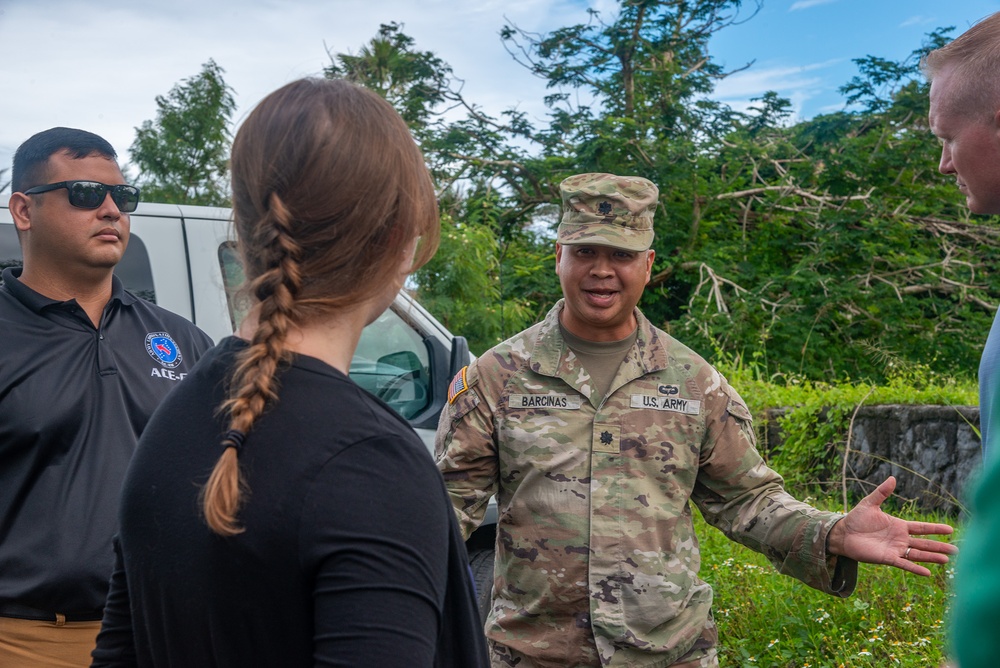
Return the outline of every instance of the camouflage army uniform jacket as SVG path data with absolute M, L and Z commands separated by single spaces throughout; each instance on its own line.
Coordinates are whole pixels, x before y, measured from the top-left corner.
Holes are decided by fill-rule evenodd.
M 490 496 L 497 495 L 499 515 L 493 602 L 486 628 L 491 644 L 509 647 L 537 666 L 669 666 L 690 652 L 711 622 L 711 587 L 698 578 L 700 556 L 689 501 L 695 502 L 707 521 L 733 539 L 768 556 L 780 571 L 828 593 L 847 597 L 854 588 L 857 563 L 826 556 L 826 536 L 840 515 L 819 511 L 793 499 L 783 490 L 781 477 L 766 466 L 756 450 L 750 415 L 743 401 L 711 365 L 637 313 L 638 337 L 619 369 L 606 399 L 595 395 L 587 373 L 559 334 L 560 301 L 541 322 L 487 352 L 456 379 L 458 392 L 442 414 L 437 435 L 437 456 L 466 538 L 482 521 Z

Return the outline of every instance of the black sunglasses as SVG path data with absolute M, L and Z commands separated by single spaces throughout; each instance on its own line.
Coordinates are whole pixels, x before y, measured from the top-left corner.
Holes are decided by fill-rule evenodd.
M 140 198 L 139 188 L 129 185 L 107 185 L 99 182 L 79 180 L 72 180 L 33 187 L 24 191 L 25 195 L 42 193 L 63 188 L 67 189 L 69 202 L 72 206 L 85 209 L 97 209 L 103 202 L 110 191 L 112 199 L 122 213 L 130 213 L 136 211 Z

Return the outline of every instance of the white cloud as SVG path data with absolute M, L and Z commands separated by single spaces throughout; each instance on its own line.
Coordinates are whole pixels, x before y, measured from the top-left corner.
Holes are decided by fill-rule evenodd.
M 735 110 L 745 112 L 757 104 L 751 100 L 762 97 L 767 91 L 774 91 L 791 102 L 791 122 L 801 119 L 804 104 L 825 92 L 830 87 L 820 71 L 838 64 L 841 60 L 832 60 L 801 66 L 779 66 L 741 71 L 722 80 L 717 86 L 712 97 L 727 104 Z
M 714 97 L 725 99 L 757 97 L 768 91 L 774 91 L 785 94 L 795 91 L 801 91 L 816 87 L 824 80 L 813 72 L 829 67 L 839 61 L 828 61 L 804 66 L 796 66 L 774 67 L 744 70 L 722 80 L 715 89 Z
M 826 4 L 830 4 L 838 0 L 798 0 L 793 3 L 789 9 L 789 11 L 794 11 L 806 9 Z
M 196 75 L 210 57 L 225 70 L 225 80 L 235 89 L 238 108 L 234 117 L 238 123 L 263 96 L 291 80 L 320 73 L 329 62 L 328 52 L 356 52 L 375 35 L 380 23 L 399 22 L 421 50 L 431 50 L 451 65 L 456 76 L 465 81 L 464 96 L 493 115 L 514 106 L 533 119 L 545 119 L 545 82 L 517 64 L 505 50 L 498 33 L 508 21 L 534 34 L 589 21 L 588 7 L 609 22 L 620 7 L 620 0 L 293 0 L 132 0 L 128 3 L 107 3 L 98 10 L 84 0 L 45 0 L 43 13 L 37 0 L 0 0 L 0 63 L 4 63 L 0 101 L 0 169 L 8 167 L 15 148 L 31 134 L 58 124 L 88 129 L 107 137 L 126 162 L 136 126 L 156 116 L 155 96 L 165 94 L 182 79 Z M 909 53 L 914 47 L 912 30 L 897 30 L 901 21 L 911 26 L 939 13 L 936 0 L 870 3 L 872 11 L 861 17 L 844 2 L 837 11 L 813 12 L 800 11 L 838 0 L 767 0 L 766 7 L 753 21 L 724 30 L 712 43 L 713 54 L 737 66 L 760 58 L 751 68 L 721 81 L 713 96 L 738 107 L 772 89 L 815 114 L 815 106 L 841 102 L 835 90 L 855 73 L 849 58 L 868 53 Z M 961 0 L 955 4 L 950 24 L 966 24 L 990 11 L 988 0 Z M 821 61 L 843 56 L 836 66 Z M 802 68 L 787 65 L 804 62 L 816 63 Z
M 81 11 L 81 0 L 46 0 L 45 12 L 39 12 L 36 0 L 0 0 L 0 62 L 18 64 L 4 69 L 4 92 L 0 99 L 0 169 L 8 167 L 15 148 L 33 133 L 58 125 L 83 128 L 104 136 L 118 151 L 120 160 L 126 163 L 137 125 L 156 116 L 155 96 L 165 94 L 182 79 L 197 75 L 203 63 L 212 57 L 225 71 L 225 80 L 234 90 L 238 107 L 233 119 L 239 122 L 261 98 L 287 82 L 305 76 L 319 76 L 330 61 L 327 52 L 355 52 L 377 33 L 379 23 L 400 22 L 420 50 L 431 50 L 451 65 L 456 75 L 466 81 L 464 95 L 493 115 L 514 105 L 535 116 L 543 115 L 544 82 L 513 61 L 504 49 L 498 33 L 508 19 L 528 31 L 543 32 L 587 16 L 576 0 L 488 0 L 466 3 L 450 0 L 385 0 L 358 2 L 351 0 L 171 0 L 140 0 L 95 11 Z
M 899 27 L 905 28 L 914 26 L 930 24 L 937 20 L 933 17 L 929 17 L 921 15 L 917 15 L 909 18 L 902 22 Z
M 848 108 L 845 102 L 841 102 L 837 104 L 824 105 L 818 108 L 817 112 L 820 114 L 825 114 L 837 112 L 842 111 L 847 108 Z

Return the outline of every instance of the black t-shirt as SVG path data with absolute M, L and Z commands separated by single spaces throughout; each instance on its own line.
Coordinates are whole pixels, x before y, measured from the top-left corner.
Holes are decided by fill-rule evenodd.
M 115 277 L 111 297 L 97 329 L 76 301 L 53 301 L 19 282 L 20 269 L 7 268 L 0 289 L 0 614 L 10 614 L 10 606 L 23 606 L 80 619 L 100 619 L 113 562 L 112 539 L 116 529 L 120 485 L 139 436 L 157 405 L 212 345 L 211 339 L 187 320 L 130 294 Z
M 280 374 L 279 400 L 253 426 L 238 459 L 249 490 L 237 519 L 246 531 L 230 538 L 211 533 L 200 514 L 199 493 L 221 453 L 220 440 L 228 425 L 216 414 L 235 355 L 246 343 L 230 337 L 210 352 L 154 415 L 139 444 L 124 484 L 116 567 L 93 666 L 400 666 L 453 666 L 465 668 L 485 665 L 485 646 L 465 551 L 442 479 L 424 445 L 404 420 L 337 370 L 316 359 L 298 355 Z

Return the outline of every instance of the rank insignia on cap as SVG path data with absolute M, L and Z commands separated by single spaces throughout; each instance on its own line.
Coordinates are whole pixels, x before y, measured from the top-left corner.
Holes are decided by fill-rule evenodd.
M 467 373 L 468 366 L 464 366 L 456 375 L 451 383 L 448 394 L 448 403 L 452 405 L 458 396 L 469 389 L 466 373 Z

